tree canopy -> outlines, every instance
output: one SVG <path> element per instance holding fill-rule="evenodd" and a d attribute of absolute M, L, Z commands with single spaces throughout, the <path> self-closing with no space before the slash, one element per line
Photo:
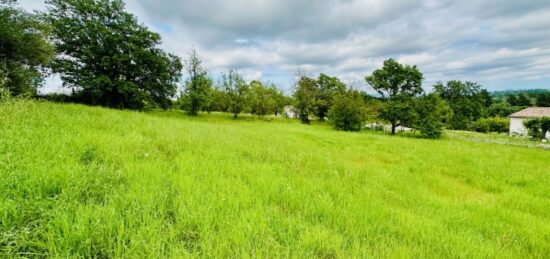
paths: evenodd
<path fill-rule="evenodd" d="M 125 4 L 120 0 L 47 0 L 48 10 L 47 17 L 52 26 L 56 50 L 58 55 L 53 65 L 53 71 L 61 74 L 65 86 L 71 88 L 82 96 L 85 102 L 111 107 L 139 109 L 151 105 L 157 105 L 166 108 L 170 103 L 170 98 L 176 94 L 176 84 L 181 76 L 182 65 L 180 59 L 174 55 L 166 53 L 157 46 L 161 43 L 160 35 L 151 31 L 143 25 L 139 24 L 135 16 L 125 11 Z"/>
<path fill-rule="evenodd" d="M 185 68 L 188 74 L 188 78 L 185 82 L 185 88 L 182 96 L 183 100 L 182 102 L 185 110 L 191 115 L 197 115 L 202 108 L 208 105 L 210 90 L 212 86 L 212 80 L 208 76 L 207 70 L 202 66 L 202 62 L 197 54 L 196 50 L 192 50 L 188 58 L 185 63 Z"/>
<path fill-rule="evenodd" d="M 48 25 L 36 15 L 28 13 L 17 7 L 15 1 L 0 1 L 0 86 L 9 90 L 12 95 L 34 95 L 42 82 L 44 71 L 53 57 L 53 48 L 47 39 L 49 31 Z"/>
<path fill-rule="evenodd" d="M 436 94 L 447 101 L 453 113 L 452 117 L 449 119 L 448 124 L 452 129 L 467 129 L 470 123 L 474 122 L 484 115 L 487 103 L 484 91 L 478 83 L 468 81 L 464 82 L 456 80 L 452 80 L 445 83 L 438 82 L 433 86 L 435 95 Z"/>
<path fill-rule="evenodd" d="M 423 75 L 416 66 L 403 65 L 392 59 L 387 59 L 384 63 L 382 68 L 376 70 L 370 75 L 365 78 L 366 82 L 386 100 L 380 116 L 390 122 L 392 127 L 392 134 L 395 134 L 396 128 L 411 118 L 412 101 L 410 99 L 423 93 L 422 83 Z"/>

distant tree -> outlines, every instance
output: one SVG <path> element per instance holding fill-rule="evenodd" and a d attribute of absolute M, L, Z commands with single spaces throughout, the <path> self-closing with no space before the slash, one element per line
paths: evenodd
<path fill-rule="evenodd" d="M 203 110 L 209 112 L 215 111 L 222 112 L 227 112 L 228 110 L 228 102 L 226 94 L 224 91 L 223 87 L 217 86 L 208 89 L 207 101 L 205 103 Z"/>
<path fill-rule="evenodd" d="M 272 112 L 275 116 L 280 115 L 283 111 L 285 106 L 290 105 L 292 101 L 289 97 L 285 96 L 283 92 L 278 89 L 277 89 L 275 85 L 271 85 L 268 89 L 269 90 L 273 100 Z"/>
<path fill-rule="evenodd" d="M 301 76 L 296 85 L 296 89 L 294 93 L 295 107 L 298 113 L 298 116 L 303 123 L 308 124 L 310 123 L 310 114 L 314 113 L 315 105 L 316 85 L 317 83 L 315 79 L 305 76 Z"/>
<path fill-rule="evenodd" d="M 0 1 L 0 88 L 5 88 L 13 95 L 33 95 L 37 93 L 37 88 L 41 86 L 43 81 L 43 75 L 47 66 L 53 57 L 53 48 L 47 39 L 49 35 L 49 27 L 36 15 L 28 13 L 17 7 L 15 1 L 4 1 Z"/>
<path fill-rule="evenodd" d="M 537 96 L 536 105 L 536 106 L 541 107 L 550 107 L 550 93 L 542 93 Z"/>
<path fill-rule="evenodd" d="M 235 119 L 237 118 L 239 113 L 241 113 L 244 109 L 248 107 L 248 103 L 247 96 L 248 98 L 249 87 L 246 83 L 242 76 L 235 71 L 231 70 L 228 74 L 222 74 L 222 83 L 227 99 L 228 111 L 232 113 Z"/>
<path fill-rule="evenodd" d="M 494 103 L 493 98 L 489 92 L 485 89 L 481 89 L 479 93 L 479 96 L 482 101 L 483 104 L 485 108 L 491 107 L 490 106 Z"/>
<path fill-rule="evenodd" d="M 507 117 L 511 114 L 519 111 L 523 109 L 524 109 L 524 107 L 518 106 L 512 106 L 507 102 L 495 102 L 489 107 L 488 108 L 486 114 L 489 117 Z"/>
<path fill-rule="evenodd" d="M 329 111 L 328 116 L 330 122 L 335 129 L 346 131 L 360 131 L 364 126 L 367 118 L 365 102 L 360 92 L 355 90 L 341 90 L 334 95 L 333 104 Z"/>
<path fill-rule="evenodd" d="M 419 97 L 415 102 L 413 119 L 411 127 L 419 131 L 421 135 L 426 138 L 438 138 L 442 135 L 446 120 L 452 115 L 452 111 L 445 101 L 436 94 L 430 94 Z"/>
<path fill-rule="evenodd" d="M 273 95 L 273 92 L 260 81 L 255 80 L 250 83 L 249 100 L 250 107 L 251 113 L 260 116 L 262 116 L 272 112 L 274 108 L 275 104 L 275 99 Z"/>
<path fill-rule="evenodd" d="M 92 104 L 120 108 L 140 109 L 147 106 L 156 105 L 165 108 L 169 106 L 177 88 L 176 84 L 181 76 L 182 65 L 179 58 L 160 49 L 161 38 L 159 34 L 150 31 L 144 25 L 139 24 L 135 16 L 125 11 L 125 6 L 122 0 L 46 0 L 48 7 L 47 18 L 52 25 L 55 45 L 58 54 L 53 66 L 53 71 L 61 74 L 64 86 L 72 88 L 83 98 L 84 102 Z"/>
<path fill-rule="evenodd" d="M 517 97 L 517 103 L 513 106 L 520 106 L 527 107 L 532 105 L 531 100 L 526 94 L 518 94 Z"/>
<path fill-rule="evenodd" d="M 196 50 L 192 50 L 184 66 L 188 74 L 188 78 L 185 82 L 185 88 L 182 96 L 183 100 L 184 108 L 189 115 L 196 116 L 203 107 L 208 107 L 211 100 L 209 94 L 212 87 L 212 80 L 208 76 L 207 70 L 202 67 L 202 62 L 197 54 Z"/>
<path fill-rule="evenodd" d="M 507 104 L 508 103 L 512 106 L 516 106 L 518 102 L 517 101 L 517 95 L 513 94 L 511 94 L 506 97 Z"/>
<path fill-rule="evenodd" d="M 388 120 L 391 124 L 392 128 L 392 134 L 395 134 L 396 127 L 409 120 L 412 102 L 412 98 L 423 93 L 422 84 L 423 76 L 416 66 L 402 65 L 393 59 L 385 60 L 383 67 L 374 71 L 371 75 L 364 78 L 370 86 L 380 94 L 385 101 L 384 107 L 380 115 L 384 119 Z"/>
<path fill-rule="evenodd" d="M 528 129 L 529 133 L 530 136 L 535 140 L 544 140 L 548 131 L 550 131 L 550 117 L 545 117 L 541 118 L 537 118 L 524 121 L 524 126 Z"/>
<path fill-rule="evenodd" d="M 465 82 L 453 80 L 444 84 L 438 81 L 434 86 L 434 93 L 438 95 L 445 100 L 451 108 L 453 115 L 448 122 L 449 126 L 454 129 L 467 129 L 469 125 L 483 116 L 485 112 L 485 107 L 487 103 L 480 85 L 474 82 Z"/>
<path fill-rule="evenodd" d="M 344 84 L 336 77 L 332 77 L 321 73 L 316 81 L 315 102 L 314 108 L 314 112 L 317 118 L 321 121 L 325 120 L 329 110 L 332 106 L 335 96 L 340 93 L 344 93 L 346 88 Z"/>

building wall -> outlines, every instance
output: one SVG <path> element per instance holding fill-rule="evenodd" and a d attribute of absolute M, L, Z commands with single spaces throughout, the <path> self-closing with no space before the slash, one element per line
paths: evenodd
<path fill-rule="evenodd" d="M 520 118 L 510 118 L 510 134 L 516 134 L 525 135 L 528 133 L 526 128 L 524 127 L 523 123 L 524 119 Z"/>
<path fill-rule="evenodd" d="M 516 134 L 523 135 L 527 135 L 528 133 L 528 131 L 523 124 L 523 121 L 526 119 L 518 118 L 510 118 L 510 134 L 513 135 L 511 134 L 518 135 Z M 550 138 L 550 132 L 547 132 L 545 136 L 546 138 Z"/>

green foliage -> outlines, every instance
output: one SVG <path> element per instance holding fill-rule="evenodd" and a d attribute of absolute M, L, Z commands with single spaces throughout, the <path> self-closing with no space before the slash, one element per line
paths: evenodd
<path fill-rule="evenodd" d="M 531 99 L 525 94 L 524 93 L 520 93 L 515 95 L 513 94 L 509 95 L 506 100 L 511 106 L 528 107 L 532 105 Z"/>
<path fill-rule="evenodd" d="M 489 107 L 487 109 L 486 115 L 490 117 L 507 117 L 511 114 L 519 111 L 523 109 L 524 109 L 524 107 L 518 106 L 512 106 L 507 102 L 495 102 Z"/>
<path fill-rule="evenodd" d="M 374 71 L 370 76 L 365 77 L 366 82 L 383 97 L 386 101 L 383 109 L 381 113 L 381 118 L 389 121 L 392 126 L 392 134 L 395 134 L 396 127 L 401 125 L 410 121 L 411 115 L 410 107 L 412 98 L 424 92 L 421 86 L 422 84 L 423 76 L 416 66 L 403 65 L 392 59 L 384 61 L 383 67 Z"/>
<path fill-rule="evenodd" d="M 276 88 L 274 84 L 268 85 L 265 84 L 260 81 L 252 81 L 250 84 L 250 89 L 249 96 L 248 100 L 250 105 L 250 113 L 260 116 L 271 114 L 277 115 L 281 113 L 285 105 L 289 103 L 287 99 L 281 91 Z"/>
<path fill-rule="evenodd" d="M 374 71 L 370 76 L 365 77 L 365 79 L 370 86 L 375 90 L 385 99 L 391 99 L 400 96 L 407 96 L 409 97 L 416 96 L 424 92 L 421 86 L 422 85 L 423 75 L 416 66 L 403 65 L 392 59 L 384 61 L 383 67 Z"/>
<path fill-rule="evenodd" d="M 333 104 L 328 114 L 329 121 L 335 129 L 346 131 L 360 131 L 364 127 L 367 117 L 367 111 L 363 97 L 359 91 L 350 89 L 342 93 L 336 94 L 334 97 Z"/>
<path fill-rule="evenodd" d="M 42 84 L 43 72 L 53 57 L 53 48 L 47 40 L 49 28 L 40 18 L 33 14 L 28 13 L 20 9 L 15 5 L 15 1 L 3 1 L 0 5 L 0 88 L 7 88 L 12 95 L 34 95 Z"/>
<path fill-rule="evenodd" d="M 301 76 L 296 85 L 296 89 L 293 96 L 295 100 L 295 109 L 297 110 L 298 116 L 302 123 L 309 124 L 310 122 L 310 114 L 313 114 L 315 109 L 315 100 L 317 83 L 315 79 L 305 76 Z"/>
<path fill-rule="evenodd" d="M 486 93 L 481 87 L 480 85 L 474 82 L 465 82 L 453 80 L 446 83 L 439 82 L 434 85 L 434 92 L 446 101 L 451 108 L 453 115 L 447 123 L 450 128 L 463 130 L 468 128 L 468 125 L 472 122 L 476 121 L 484 115 L 486 106 L 488 104 Z"/>
<path fill-rule="evenodd" d="M 338 94 L 342 94 L 346 91 L 345 86 L 337 77 L 332 77 L 321 73 L 316 81 L 316 87 L 315 98 L 314 113 L 319 120 L 323 121 L 327 115 L 334 102 L 334 100 Z"/>
<path fill-rule="evenodd" d="M 509 132 L 509 124 L 510 122 L 508 118 L 496 117 L 490 117 L 488 118 L 482 118 L 478 119 L 474 124 L 473 122 L 473 130 L 478 132 L 487 133 L 491 132 L 504 133 Z"/>
<path fill-rule="evenodd" d="M 394 258 L 546 258 L 550 251 L 549 201 L 543 197 L 550 189 L 548 150 L 462 140 L 449 134 L 437 141 L 388 136 L 377 132 L 354 134 L 332 130 L 325 125 L 314 124 L 307 127 L 292 120 L 261 120 L 245 115 L 246 120 L 231 120 L 227 114 L 215 114 L 196 117 L 182 116 L 180 111 L 131 112 L 68 104 L 23 101 L 0 104 L 0 258 L 248 258 Z M 472 133 L 476 139 L 487 136 Z"/>
<path fill-rule="evenodd" d="M 550 107 L 550 93 L 542 93 L 537 96 L 536 105 L 536 106 L 541 107 Z"/>
<path fill-rule="evenodd" d="M 550 131 L 550 117 L 541 117 L 543 118 L 538 118 L 527 120 L 524 121 L 524 126 L 528 129 L 529 133 L 530 136 L 535 140 L 544 140 L 546 137 L 548 131 Z"/>
<path fill-rule="evenodd" d="M 228 73 L 222 75 L 222 83 L 227 99 L 228 111 L 234 115 L 232 116 L 236 119 L 241 112 L 249 106 L 249 102 L 248 98 L 249 94 L 249 87 L 241 75 L 235 71 L 232 70 Z"/>
<path fill-rule="evenodd" d="M 160 35 L 150 31 L 143 25 L 139 24 L 135 16 L 125 11 L 124 3 L 120 0 L 47 0 L 49 11 L 47 17 L 53 27 L 54 41 L 58 56 L 53 65 L 54 72 L 60 73 L 66 87 L 72 88 L 86 103 L 117 108 L 141 109 L 148 106 L 157 105 L 166 109 L 171 103 L 170 98 L 176 94 L 176 83 L 181 76 L 182 65 L 179 58 L 171 54 L 166 53 L 158 47 L 161 41 Z"/>
<path fill-rule="evenodd" d="M 418 98 L 415 102 L 414 109 L 414 118 L 411 126 L 415 129 L 419 131 L 422 137 L 435 139 L 440 138 L 443 132 L 446 120 L 452 116 L 452 112 L 445 101 L 437 95 L 433 94 L 429 94 Z"/>
<path fill-rule="evenodd" d="M 192 50 L 187 61 L 185 63 L 185 68 L 188 74 L 188 78 L 185 82 L 185 88 L 182 94 L 181 99 L 182 108 L 187 111 L 188 115 L 196 116 L 202 108 L 210 106 L 211 97 L 210 97 L 212 85 L 212 81 L 208 76 L 208 72 L 202 66 L 202 62 L 197 54 L 196 50 Z"/>

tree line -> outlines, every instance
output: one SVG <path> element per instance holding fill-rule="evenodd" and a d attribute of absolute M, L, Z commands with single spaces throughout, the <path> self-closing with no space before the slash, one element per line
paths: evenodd
<path fill-rule="evenodd" d="M 403 65 L 393 59 L 385 60 L 381 67 L 365 77 L 365 83 L 377 93 L 372 95 L 349 86 L 336 77 L 324 74 L 313 77 L 299 74 L 291 95 L 286 95 L 272 83 L 259 81 L 248 82 L 235 69 L 225 73 L 216 81 L 204 66 L 197 52 L 193 49 L 185 60 L 160 48 L 161 38 L 159 34 L 151 31 L 126 10 L 123 0 L 46 0 L 47 11 L 40 13 L 28 13 L 17 6 L 16 0 L 0 0 L 0 91 L 15 96 L 35 96 L 45 77 L 52 73 L 60 75 L 64 86 L 72 92 L 67 95 L 52 95 L 47 98 L 123 109 L 180 108 L 190 115 L 215 111 L 231 113 L 236 119 L 242 112 L 257 115 L 281 115 L 287 108 L 306 124 L 313 120 L 323 121 L 328 120 L 337 130 L 356 131 L 363 129 L 368 121 L 388 122 L 391 126 L 390 133 L 395 134 L 400 126 L 418 131 L 423 137 L 436 138 L 440 136 L 444 128 L 466 130 L 506 132 L 508 125 L 506 116 L 529 105 L 550 106 L 550 95 L 541 94 L 535 98 L 520 94 L 507 96 L 503 99 L 495 98 L 477 83 L 457 80 L 436 83 L 428 94 L 422 86 L 423 75 L 417 66 Z"/>

